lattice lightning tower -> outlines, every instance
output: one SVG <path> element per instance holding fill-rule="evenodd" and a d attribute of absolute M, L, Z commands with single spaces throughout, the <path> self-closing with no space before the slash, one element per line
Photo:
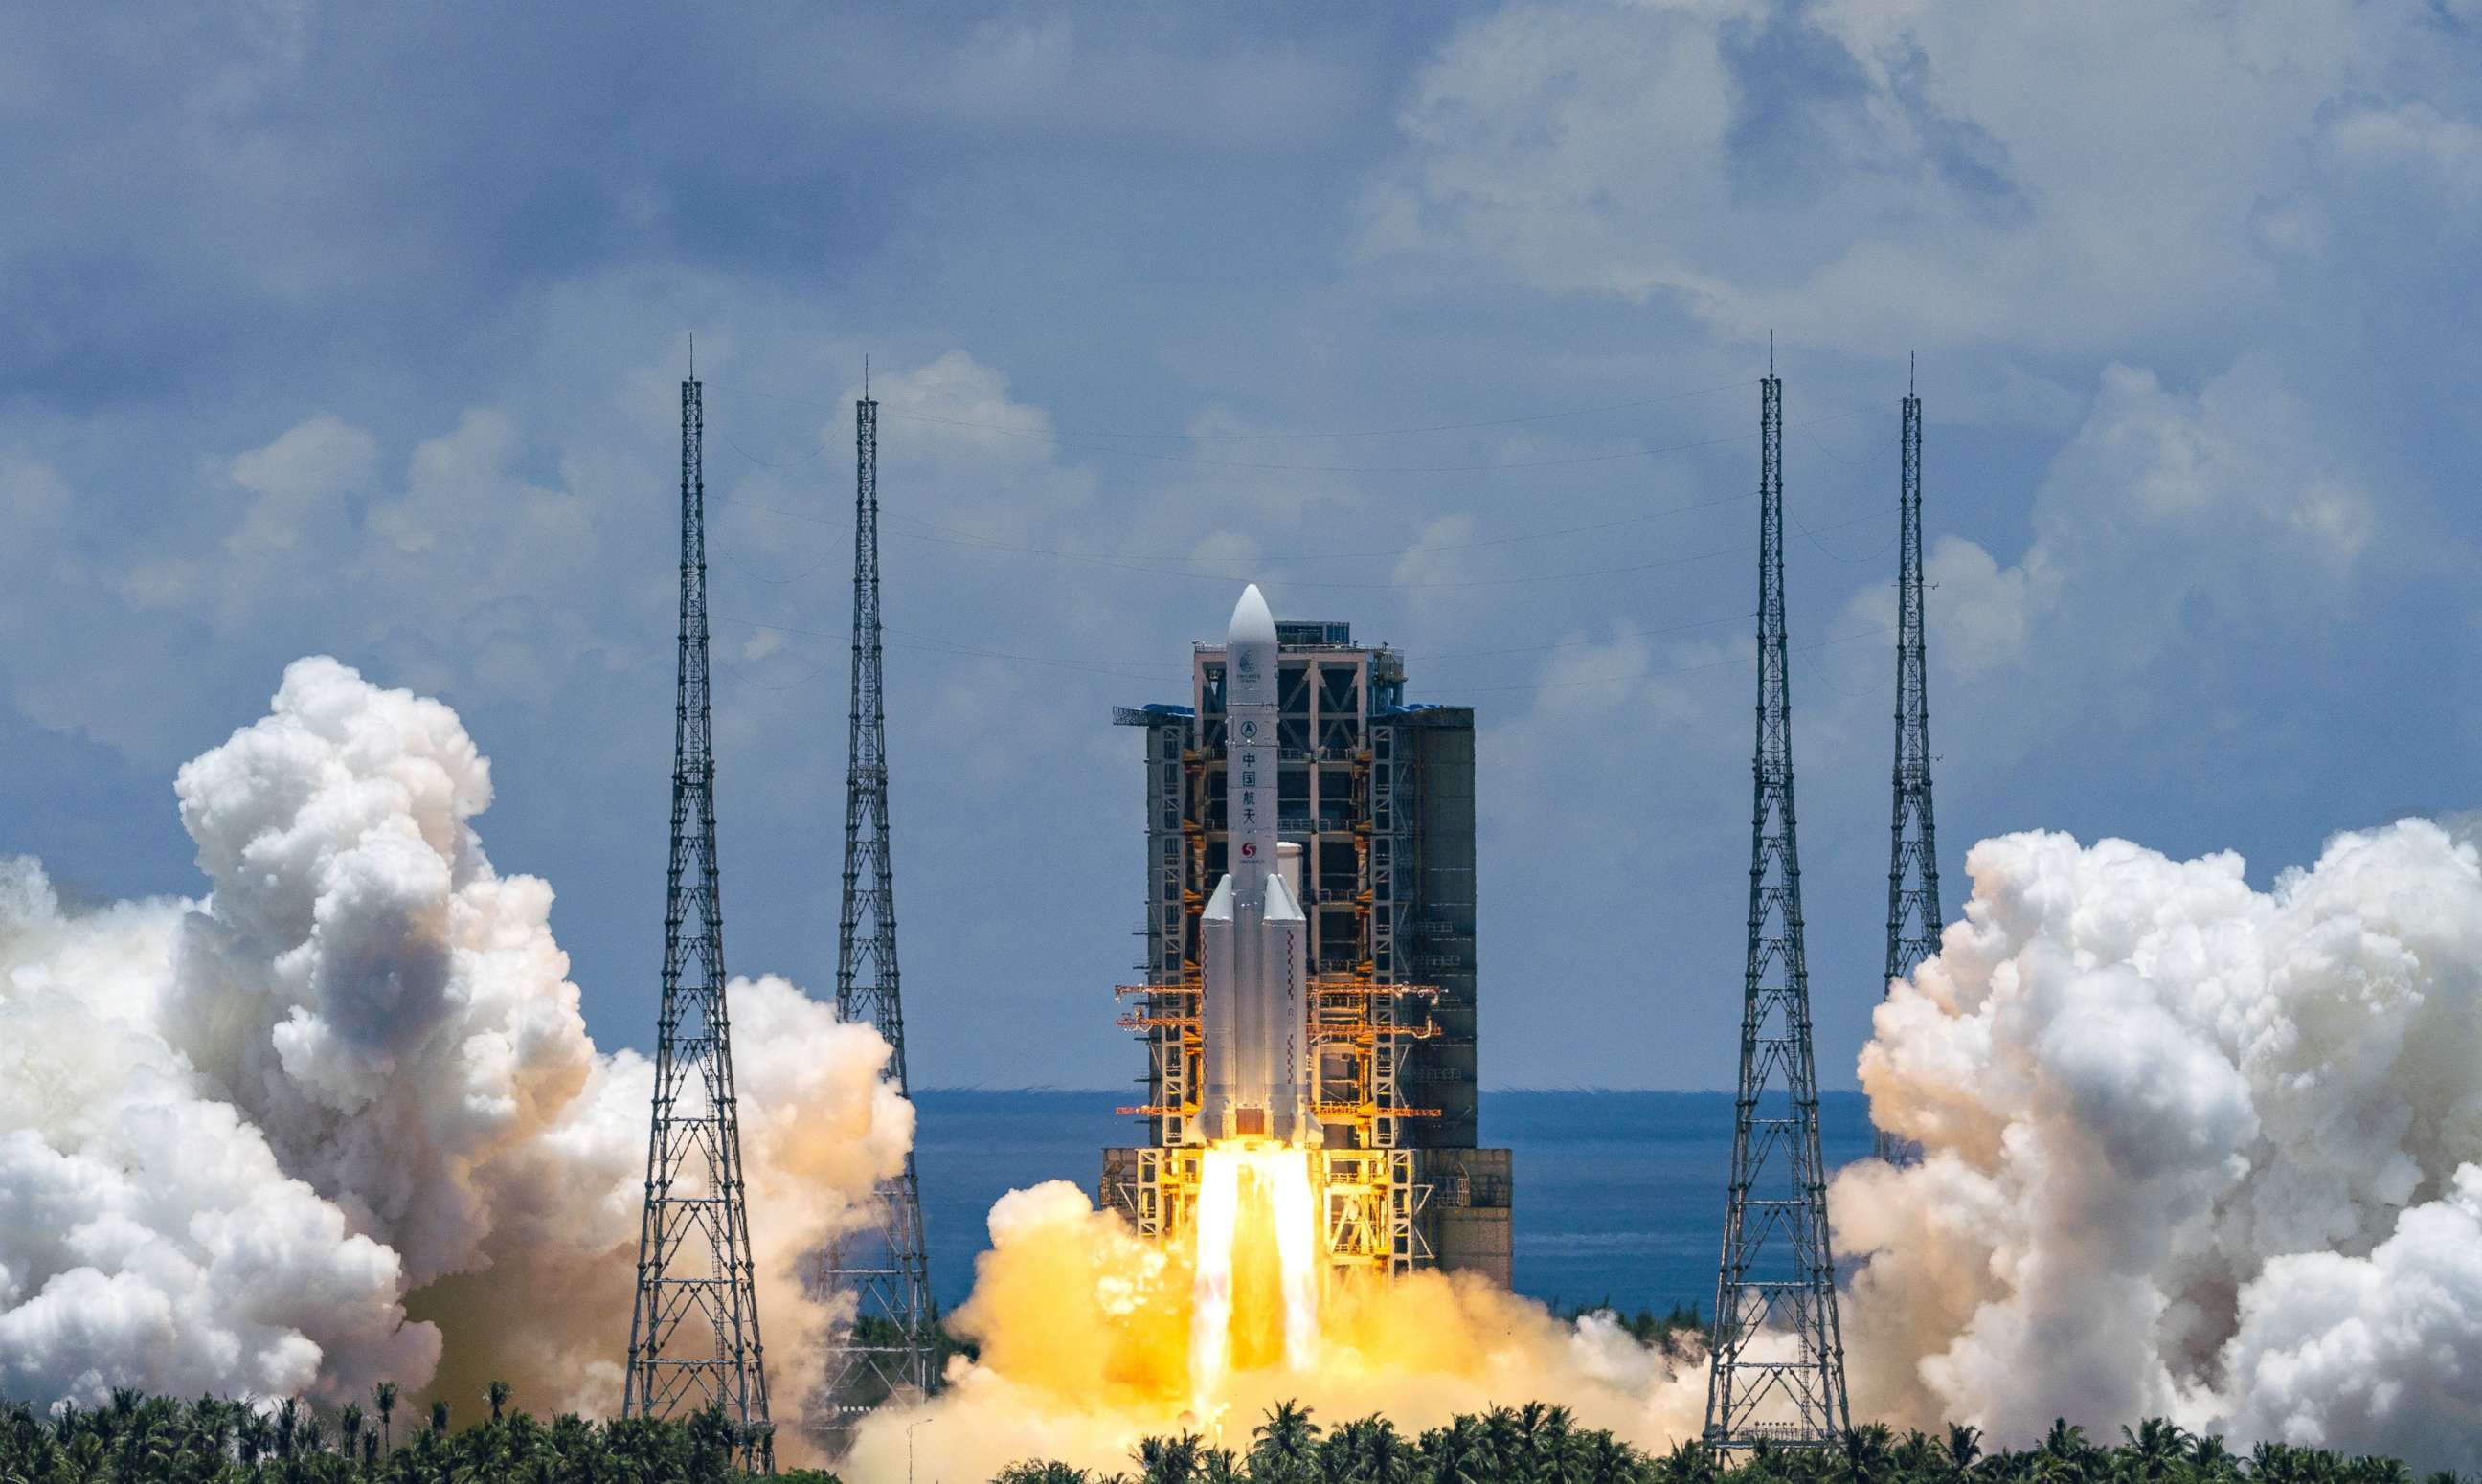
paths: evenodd
<path fill-rule="evenodd" d="M 863 395 L 857 404 L 857 493 L 847 813 L 837 975 L 837 1014 L 875 1025 L 891 1047 L 890 1073 L 900 1094 L 909 1089 L 899 980 L 889 837 L 881 623 L 876 414 L 865 369 Z M 831 1253 L 827 1280 L 835 1289 L 854 1289 L 858 1303 L 851 1322 L 829 1338 L 827 1430 L 844 1438 L 864 1415 L 895 1395 L 927 1393 L 934 1386 L 938 1315 L 929 1287 L 914 1158 L 909 1149 L 901 1173 L 879 1182 L 873 1226 L 842 1239 Z"/>
<path fill-rule="evenodd" d="M 680 1418 L 719 1405 L 741 1429 L 743 1467 L 772 1472 L 773 1447 L 744 1189 L 726 1005 L 715 816 L 703 522 L 701 387 L 693 370 L 682 385 L 680 597 L 674 765 L 655 1086 L 623 1415 Z"/>
<path fill-rule="evenodd" d="M 1937 951 L 1942 919 L 1939 887 L 1927 711 L 1920 508 L 1920 402 L 1908 388 L 1902 403 L 1900 549 L 1893 799 L 1884 988 L 1894 979 L 1910 975 L 1922 960 Z M 1908 1162 L 1918 1153 L 1910 1142 L 1880 1131 L 1874 1152 L 1892 1162 Z"/>
<path fill-rule="evenodd" d="M 1762 385 L 1758 665 L 1751 890 L 1731 1177 L 1713 1322 L 1704 1440 L 1715 1450 L 1748 1447 L 1762 1439 L 1792 1446 L 1825 1446 L 1850 1424 L 1826 1209 L 1805 957 L 1790 741 L 1783 581 L 1781 388 L 1771 358 Z M 1791 1352 L 1776 1357 L 1770 1346 L 1790 1339 Z"/>

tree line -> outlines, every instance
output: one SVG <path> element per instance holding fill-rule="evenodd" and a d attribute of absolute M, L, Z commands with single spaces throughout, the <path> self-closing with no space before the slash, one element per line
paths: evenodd
<path fill-rule="evenodd" d="M 269 1402 L 203 1397 L 186 1402 L 117 1388 L 104 1408 L 60 1405 L 44 1412 L 23 1402 L 0 1403 L 0 1484 L 744 1484 L 750 1477 L 735 1467 L 743 1433 L 719 1408 L 683 1420 L 634 1418 L 591 1422 L 569 1414 L 544 1422 L 511 1407 L 507 1383 L 492 1383 L 483 1395 L 488 1417 L 452 1431 L 449 1403 L 434 1399 L 426 1416 L 400 1418 L 398 1388 L 384 1382 L 373 1391 L 368 1409 L 357 1402 L 326 1414 L 289 1398 Z M 795 1471 L 775 1476 L 787 1484 L 836 1484 L 831 1474 Z"/>
<path fill-rule="evenodd" d="M 1602 1430 L 1581 1428 L 1565 1407 L 1536 1403 L 1465 1416 L 1411 1437 L 1377 1415 L 1323 1429 L 1307 1409 L 1286 1401 L 1264 1414 L 1243 1448 L 1218 1447 L 1193 1433 L 1146 1440 L 1132 1452 L 1129 1471 L 1102 1475 L 1056 1462 L 1023 1462 L 1004 1470 L 994 1484 L 2414 1484 L 2416 1476 L 2399 1460 L 2268 1443 L 2235 1454 L 2218 1437 L 2194 1435 L 2165 1419 L 2145 1420 L 2105 1444 L 2061 1419 L 2038 1444 L 2022 1450 L 1985 1449 L 1979 1430 L 1959 1423 L 1939 1436 L 1869 1424 L 1850 1429 L 1828 1448 L 1790 1448 L 1764 1443 L 1721 1461 L 1698 1444 L 1683 1442 L 1661 1458 L 1650 1457 Z M 2451 1471 L 2429 1474 L 2422 1484 L 2471 1484 Z"/>
<path fill-rule="evenodd" d="M 1192 1433 L 1142 1441 L 1122 1472 L 1097 1473 L 1056 1462 L 1027 1461 L 1002 1470 L 992 1484 L 2415 1484 L 2416 1476 L 2398 1460 L 2267 1443 L 2242 1453 L 2159 1418 L 2122 1428 L 2117 1441 L 2098 1441 L 2062 1420 L 2026 1449 L 1986 1449 L 1976 1428 L 1953 1424 L 1938 1436 L 1870 1424 L 1846 1431 L 1832 1447 L 1798 1449 L 1763 1444 L 1722 1462 L 1689 1442 L 1657 1459 L 1601 1430 L 1580 1427 L 1566 1407 L 1535 1403 L 1465 1416 L 1412 1436 L 1376 1415 L 1324 1428 L 1309 1410 L 1288 1400 L 1264 1413 L 1241 1447 L 1220 1446 Z M 119 1389 L 104 1408 L 0 1403 L 0 1484 L 750 1484 L 734 1463 L 744 1437 L 719 1409 L 682 1420 L 555 1418 L 546 1423 L 509 1406 L 510 1389 L 496 1382 L 483 1394 L 489 1416 L 453 1431 L 447 1402 L 432 1401 L 425 1416 L 400 1419 L 394 1386 L 330 1415 L 293 1401 L 174 1400 Z M 775 1476 L 785 1484 L 837 1484 L 832 1473 L 792 1470 Z M 2442 1471 L 2421 1484 L 2473 1484 Z"/>

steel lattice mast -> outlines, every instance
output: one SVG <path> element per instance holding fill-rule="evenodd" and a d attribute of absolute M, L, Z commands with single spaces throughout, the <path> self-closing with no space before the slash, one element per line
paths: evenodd
<path fill-rule="evenodd" d="M 874 1024 L 892 1049 L 888 1074 L 901 1094 L 909 1089 L 899 978 L 889 835 L 882 648 L 877 478 L 877 403 L 869 395 L 866 366 L 862 395 L 857 404 L 857 490 L 848 788 L 836 999 L 838 1018 Z M 840 1240 L 830 1254 L 827 1281 L 834 1290 L 852 1289 L 857 1301 L 851 1321 L 829 1338 L 826 1428 L 839 1436 L 892 1395 L 928 1392 L 934 1386 L 938 1315 L 929 1287 L 914 1158 L 909 1149 L 901 1173 L 879 1182 L 873 1226 Z"/>
<path fill-rule="evenodd" d="M 1850 1424 L 1826 1208 L 1805 957 L 1790 741 L 1783 581 L 1781 388 L 1771 358 L 1762 385 L 1758 667 L 1750 908 L 1731 1177 L 1710 1344 L 1710 1379 L 1703 1438 L 1713 1449 L 1747 1447 L 1763 1439 L 1786 1445 L 1826 1445 Z M 1772 1348 L 1789 1340 L 1789 1354 Z"/>
<path fill-rule="evenodd" d="M 679 1418 L 719 1405 L 741 1429 L 743 1467 L 773 1471 L 772 1435 L 746 1208 L 726 1004 L 715 815 L 703 518 L 701 386 L 694 372 L 682 386 L 680 597 L 675 745 L 659 1030 L 645 1202 L 622 1415 Z"/>
<path fill-rule="evenodd" d="M 1910 975 L 1920 962 L 1938 949 L 1942 917 L 1939 887 L 1927 711 L 1920 505 L 1921 405 L 1910 382 L 1902 405 L 1897 664 L 1892 820 L 1884 990 L 1892 980 Z M 1880 1132 L 1876 1139 L 1876 1153 L 1892 1161 L 1908 1161 L 1916 1153 L 1910 1142 Z"/>

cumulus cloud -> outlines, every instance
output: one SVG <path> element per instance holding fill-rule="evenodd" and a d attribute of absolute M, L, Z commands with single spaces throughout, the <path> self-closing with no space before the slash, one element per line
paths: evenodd
<path fill-rule="evenodd" d="M 2126 842 L 2027 833 L 1983 842 L 1968 858 L 1974 894 L 1936 956 L 1892 990 L 1861 1065 L 1876 1121 L 1927 1151 L 1918 1167 L 1855 1166 L 1831 1194 L 1840 1250 L 1868 1258 L 1848 1306 L 1858 1411 L 1918 1423 L 1950 1417 L 2022 1441 L 2061 1415 L 2094 1428 L 2164 1414 L 2199 1430 L 2408 1456 L 2424 1467 L 2473 1468 L 2482 1456 L 2469 1422 L 2482 1402 L 2482 1259 L 2472 1239 L 2482 1219 L 2482 856 L 2425 820 L 2336 837 L 2315 865 L 2256 891 L 2231 854 L 2178 862 Z"/>
<path fill-rule="evenodd" d="M 1743 340 L 1773 325 L 1800 325 L 1803 338 L 1875 353 L 1891 343 L 1950 344 L 2004 339 L 2020 347 L 2093 352 L 2208 323 L 2270 293 L 2278 280 L 2255 225 L 2271 202 L 2290 197 L 2327 103 L 2343 93 L 2421 86 L 2434 22 L 2411 5 L 2291 12 L 2274 25 L 2254 14 L 2127 1 L 2028 13 L 1944 0 L 1909 6 L 1646 3 L 1586 7 L 1511 4 L 1463 28 L 1421 73 L 1398 120 L 1405 150 L 1363 199 L 1361 246 L 1378 257 L 1445 255 L 1546 289 L 1670 300 Z M 2464 152 L 2446 128 L 2391 129 L 2426 158 Z"/>
<path fill-rule="evenodd" d="M 2429 101 L 2416 100 L 2395 107 L 2357 109 L 2335 122 L 2330 133 L 2330 145 L 2339 161 L 2358 167 L 2403 171 L 2421 183 L 2435 188 L 2450 206 L 2469 209 L 2482 199 L 2482 125 L 2445 114 Z"/>
<path fill-rule="evenodd" d="M 463 1396 L 491 1376 L 512 1380 L 540 1408 L 615 1405 L 634 1266 L 652 1071 L 641 1056 L 594 1047 L 548 923 L 549 886 L 493 870 L 471 822 L 491 801 L 489 766 L 446 705 L 372 684 L 330 659 L 292 665 L 268 715 L 180 770 L 175 793 L 212 891 L 201 899 L 67 908 L 31 860 L 0 870 L 0 1390 L 22 1398 L 95 1402 L 113 1386 L 348 1399 L 381 1378 Z M 798 1259 L 844 1224 L 911 1142 L 911 1110 L 879 1076 L 888 1052 L 880 1039 L 772 975 L 730 985 L 761 1312 L 791 1362 L 823 1317 L 801 1292 Z"/>

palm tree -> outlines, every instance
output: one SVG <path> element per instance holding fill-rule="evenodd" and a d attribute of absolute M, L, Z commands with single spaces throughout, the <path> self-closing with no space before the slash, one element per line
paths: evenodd
<path fill-rule="evenodd" d="M 1199 1474 L 1202 1442 L 1197 1434 L 1185 1431 L 1176 1439 L 1147 1438 L 1132 1456 L 1140 1466 L 1143 1484 L 1190 1484 Z"/>
<path fill-rule="evenodd" d="M 2082 1427 L 2068 1424 L 2063 1418 L 2057 1418 L 2040 1446 L 2040 1451 L 2052 1457 L 2073 1459 L 2081 1458 L 2091 1451 L 2093 1445 L 2089 1443 Z"/>
<path fill-rule="evenodd" d="M 1840 1475 L 1856 1484 L 1877 1484 L 1890 1473 L 1893 1464 L 1890 1447 L 1893 1433 L 1885 1423 L 1870 1422 L 1845 1430 L 1840 1438 Z"/>
<path fill-rule="evenodd" d="M 239 1425 L 237 1440 L 243 1464 L 254 1468 L 257 1462 L 268 1451 L 271 1433 L 270 1425 L 267 1418 L 252 1408 L 245 1413 Z"/>
<path fill-rule="evenodd" d="M 1489 1456 L 1494 1471 L 1492 1477 L 1513 1478 L 1520 1475 L 1525 1468 L 1524 1451 L 1528 1439 L 1517 1412 L 1505 1407 L 1495 1407 L 1483 1417 L 1481 1426 Z"/>
<path fill-rule="evenodd" d="M 1657 1468 L 1656 1474 L 1666 1484 L 1712 1484 L 1719 1474 L 1708 1449 L 1696 1441 L 1685 1439 L 1677 1443 Z"/>
<path fill-rule="evenodd" d="M 448 1433 L 450 1418 L 450 1409 L 447 1401 L 443 1398 L 433 1400 L 430 1416 L 430 1430 L 435 1435 L 443 1437 Z"/>
<path fill-rule="evenodd" d="M 1316 1451 L 1321 1430 L 1313 1420 L 1310 1411 L 1286 1398 L 1262 1415 L 1263 1420 L 1253 1429 L 1253 1444 L 1248 1456 L 1251 1477 L 1259 1484 L 1290 1484 L 1294 1481 L 1308 1481 L 1317 1478 Z"/>
<path fill-rule="evenodd" d="M 485 1394 L 490 1410 L 490 1420 L 495 1423 L 503 1421 L 503 1411 L 505 1404 L 513 1393 L 513 1390 L 509 1383 L 501 1380 L 495 1380 L 488 1383 Z"/>
<path fill-rule="evenodd" d="M 1431 1484 L 1483 1484 L 1492 1477 L 1487 1442 L 1479 1422 L 1469 1415 L 1456 1417 L 1447 1426 L 1430 1429 L 1420 1437 L 1416 1452 Z"/>
<path fill-rule="evenodd" d="M 2188 1460 L 2193 1475 L 2204 1484 L 2231 1484 L 2240 1478 L 2238 1461 L 2228 1448 L 2223 1438 L 2217 1435 L 2194 1435 L 2189 1451 Z"/>
<path fill-rule="evenodd" d="M 397 1403 L 399 1389 L 397 1383 L 383 1380 L 373 1388 L 373 1399 L 382 1422 L 383 1446 L 392 1452 L 392 1417 Z"/>
<path fill-rule="evenodd" d="M 1969 1472 L 1982 1453 L 1980 1429 L 1967 1424 L 1950 1422 L 1946 1437 L 1941 1445 L 1946 1461 L 1951 1468 L 1960 1472 Z"/>
<path fill-rule="evenodd" d="M 2180 1471 L 2187 1461 L 2190 1438 L 2184 1429 L 2163 1418 L 2143 1418 L 2134 1431 L 2124 1424 L 2124 1465 L 2130 1477 L 2151 1484 L 2162 1484 Z"/>

